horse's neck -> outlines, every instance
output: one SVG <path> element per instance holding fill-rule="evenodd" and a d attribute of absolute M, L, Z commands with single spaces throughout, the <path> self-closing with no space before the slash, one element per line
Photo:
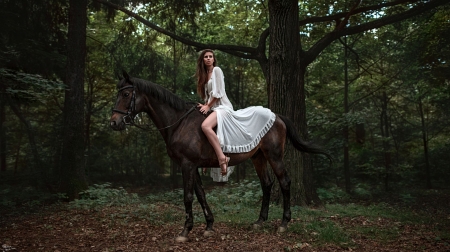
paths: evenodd
<path fill-rule="evenodd" d="M 167 104 L 159 102 L 152 97 L 148 97 L 148 103 L 145 110 L 155 125 L 159 130 L 163 137 L 166 142 L 170 139 L 172 134 L 172 130 L 170 126 L 177 121 L 180 116 L 180 111 L 178 111 Z"/>

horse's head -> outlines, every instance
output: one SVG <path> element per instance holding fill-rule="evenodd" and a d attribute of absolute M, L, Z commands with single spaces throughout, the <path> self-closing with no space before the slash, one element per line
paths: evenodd
<path fill-rule="evenodd" d="M 129 75 L 124 71 L 123 74 L 123 78 L 119 82 L 117 86 L 118 88 L 118 92 L 116 101 L 115 106 L 112 111 L 112 115 L 110 121 L 110 125 L 113 130 L 124 130 L 126 125 L 134 124 L 133 118 L 140 112 L 141 107 L 139 103 L 139 99 L 137 90 Z"/>

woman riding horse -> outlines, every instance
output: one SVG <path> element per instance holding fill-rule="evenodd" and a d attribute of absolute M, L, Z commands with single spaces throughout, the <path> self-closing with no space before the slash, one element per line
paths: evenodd
<path fill-rule="evenodd" d="M 203 122 L 201 126 L 202 130 L 215 151 L 220 164 L 221 172 L 223 176 L 227 175 L 227 170 L 230 159 L 223 153 L 239 153 L 248 152 L 255 148 L 263 136 L 267 133 L 274 123 L 276 116 L 270 110 L 260 106 L 250 107 L 240 110 L 234 111 L 232 105 L 225 92 L 225 85 L 223 72 L 217 65 L 216 58 L 213 51 L 209 49 L 205 49 L 201 53 L 197 61 L 197 68 L 196 72 L 197 82 L 197 92 L 205 102 L 204 104 L 198 104 L 201 113 L 207 114 L 210 110 L 213 111 Z M 217 125 L 217 135 L 213 130 Z"/>
<path fill-rule="evenodd" d="M 116 102 L 110 121 L 111 128 L 115 130 L 124 130 L 127 125 L 135 125 L 134 119 L 137 114 L 143 112 L 148 115 L 164 139 L 169 157 L 181 167 L 184 193 L 183 199 L 186 217 L 183 229 L 175 241 L 181 242 L 188 241 L 188 236 L 194 225 L 194 218 L 192 205 L 195 194 L 202 208 L 206 223 L 204 235 L 210 235 L 214 233 L 213 224 L 215 219 L 207 202 L 198 167 L 218 167 L 220 162 L 223 169 L 227 167 L 228 162 L 233 166 L 251 158 L 260 181 L 263 194 L 259 216 L 253 226 L 258 228 L 267 220 L 270 200 L 270 193 L 274 182 L 266 164 L 269 164 L 280 185 L 283 198 L 283 207 L 282 220 L 278 229 L 280 233 L 285 231 L 291 218 L 290 201 L 290 180 L 284 165 L 283 159 L 286 140 L 290 138 L 290 143 L 299 151 L 326 155 L 331 160 L 331 156 L 319 147 L 312 143 L 303 141 L 298 135 L 294 125 L 289 119 L 279 114 L 275 115 L 269 110 L 261 107 L 253 107 L 242 110 L 234 111 L 226 96 L 224 86 L 222 71 L 217 67 L 213 67 L 215 60 L 212 52 L 205 51 L 201 57 L 204 67 L 199 70 L 204 72 L 196 75 L 201 79 L 199 88 L 205 99 L 205 104 L 198 106 L 203 114 L 213 109 L 213 115 L 206 118 L 200 113 L 195 112 L 195 105 L 185 101 L 166 89 L 152 82 L 130 77 L 125 71 L 122 78 L 117 85 L 118 91 Z M 211 130 L 217 123 L 217 135 L 211 136 Z M 223 152 L 228 153 L 230 159 L 226 158 Z M 203 58 L 206 54 L 208 59 Z"/>

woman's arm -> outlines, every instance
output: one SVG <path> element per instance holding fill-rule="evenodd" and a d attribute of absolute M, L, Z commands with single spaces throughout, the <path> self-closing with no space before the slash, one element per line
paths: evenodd
<path fill-rule="evenodd" d="M 214 107 L 214 105 L 219 99 L 220 98 L 212 97 L 212 98 L 209 103 L 205 104 L 200 104 L 199 102 L 198 107 L 200 107 L 200 112 L 204 113 L 205 114 L 210 110 L 213 105 Z"/>
<path fill-rule="evenodd" d="M 198 107 L 200 107 L 200 112 L 204 113 L 205 114 L 210 110 L 221 97 L 225 95 L 225 89 L 224 78 L 222 70 L 218 67 L 214 67 L 213 72 L 211 77 L 212 79 L 212 89 L 209 94 L 211 97 L 210 101 L 206 104 L 198 104 Z"/>
<path fill-rule="evenodd" d="M 212 90 L 210 90 L 210 94 L 209 95 L 216 98 L 221 98 L 221 97 L 226 95 L 225 89 L 224 76 L 222 70 L 218 67 L 214 67 L 213 72 L 211 77 L 212 81 Z"/>

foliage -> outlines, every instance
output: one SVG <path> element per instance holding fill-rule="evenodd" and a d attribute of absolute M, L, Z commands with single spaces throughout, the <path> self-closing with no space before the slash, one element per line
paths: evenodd
<path fill-rule="evenodd" d="M 0 29 L 2 32 L 0 42 L 0 67 L 5 67 L 16 70 L 23 70 L 29 73 L 36 74 L 40 74 L 48 78 L 55 76 L 62 78 L 64 73 L 65 56 L 64 56 L 66 36 L 67 12 L 67 1 L 57 0 L 39 0 L 11 1 L 0 1 L 0 8 L 4 10 L 0 16 Z"/>
<path fill-rule="evenodd" d="M 0 182 L 1 182 L 0 191 L 0 215 L 6 216 L 34 212 L 45 206 L 51 205 L 64 199 L 64 195 L 59 193 L 52 193 L 37 184 L 36 177 L 39 175 L 35 173 L 28 173 L 22 174 L 20 179 L 15 176 L 11 173 L 3 173 Z M 11 185 L 11 181 L 16 182 Z"/>
<path fill-rule="evenodd" d="M 345 247 L 350 247 L 353 245 L 351 241 L 351 236 L 335 223 L 335 222 L 324 219 L 320 220 L 313 220 L 306 224 L 294 224 L 291 228 L 292 232 L 300 234 L 315 240 L 317 245 L 328 244 L 334 244 Z"/>
<path fill-rule="evenodd" d="M 340 201 L 344 200 L 349 198 L 349 195 L 348 195 L 341 189 L 337 187 L 332 187 L 334 188 L 317 188 L 317 191 L 318 195 L 322 201 L 326 203 Z"/>
<path fill-rule="evenodd" d="M 233 211 L 238 212 L 241 207 L 248 205 L 253 206 L 260 203 L 262 199 L 262 193 L 259 181 L 249 181 L 245 180 L 238 184 L 232 184 L 228 187 L 226 187 L 221 190 L 215 190 L 208 194 L 208 201 L 215 205 L 223 208 L 219 211 L 226 212 L 231 211 L 232 215 Z"/>
<path fill-rule="evenodd" d="M 450 162 L 448 136 L 450 132 L 449 39 L 450 24 L 448 5 L 443 7 L 400 23 L 345 37 L 329 45 L 307 69 L 306 83 L 309 135 L 322 142 L 335 158 L 335 166 L 330 168 L 324 159 L 314 158 L 314 169 L 318 195 L 326 204 L 326 209 L 292 208 L 293 219 L 287 235 L 274 233 L 282 212 L 280 205 L 271 205 L 268 223 L 261 230 L 248 232 L 250 224 L 256 220 L 262 194 L 259 183 L 246 180 L 208 191 L 207 198 L 216 217 L 216 225 L 231 233 L 221 235 L 221 244 L 232 245 L 234 235 L 243 240 L 242 247 L 261 237 L 272 247 L 274 237 L 288 250 L 325 247 L 330 250 L 366 248 L 376 250 L 367 243 L 399 250 L 417 249 L 416 241 L 429 242 L 432 252 L 438 245 L 448 251 L 448 207 L 436 210 L 432 204 L 445 205 L 449 200 L 435 201 L 433 196 L 416 192 L 427 185 L 427 178 L 435 188 L 448 188 Z M 103 10 L 89 12 L 85 90 L 86 173 L 93 185 L 57 217 L 47 219 L 38 214 L 36 220 L 8 226 L 0 236 L 12 235 L 14 241 L 31 231 L 30 240 L 39 239 L 31 250 L 45 245 L 41 231 L 59 238 L 63 230 L 81 239 L 92 237 L 91 243 L 106 244 L 119 248 L 115 241 L 155 245 L 164 231 L 167 238 L 175 236 L 184 220 L 183 193 L 180 189 L 141 197 L 122 188 L 113 188 L 110 180 L 124 184 L 166 188 L 179 179 L 180 171 L 171 167 L 164 142 L 158 133 L 129 128 L 123 132 L 111 132 L 108 122 L 116 93 L 116 77 L 124 69 L 134 76 L 150 80 L 167 88 L 187 101 L 198 101 L 193 76 L 198 48 L 181 44 L 146 27 L 126 15 Z M 6 217 L 35 211 L 51 203 L 66 200 L 65 195 L 56 193 L 60 188 L 59 176 L 66 171 L 60 165 L 64 89 L 61 79 L 65 77 L 67 19 L 67 1 L 57 0 L 0 1 L 0 79 L 1 110 L 0 155 L 2 159 L 0 197 L 1 216 Z M 255 47 L 261 33 L 269 26 L 267 1 L 248 0 L 244 1 L 131 1 L 113 0 L 175 34 L 204 43 L 241 45 Z M 236 109 L 254 105 L 267 105 L 266 81 L 257 62 L 233 57 L 223 52 L 215 52 L 226 77 L 227 91 Z M 346 2 L 300 2 L 300 18 L 334 15 L 349 10 Z M 335 19 L 328 22 L 307 24 L 300 27 L 302 46 L 308 49 L 336 27 Z M 351 193 L 344 192 L 343 147 L 349 147 Z M 357 25 L 376 18 L 384 13 L 371 12 L 350 18 L 349 25 Z M 343 110 L 345 67 L 347 65 L 349 112 Z M 32 143 L 37 147 L 39 157 L 46 166 L 38 167 L 32 157 Z M 204 217 L 199 205 L 194 203 L 195 223 L 202 223 Z M 413 243 L 398 249 L 399 238 L 408 237 Z M 206 246 L 210 240 L 198 238 L 188 245 Z M 135 120 L 143 124 L 152 124 L 144 114 Z M 348 142 L 341 133 L 346 126 L 351 130 Z M 386 8 L 386 13 L 398 12 L 402 8 Z M 170 250 L 166 239 L 160 250 Z M 363 2 L 361 6 L 370 6 L 376 2 Z M 133 239 L 144 232 L 147 236 Z M 103 232 L 91 231 L 101 227 Z M 379 201 L 395 202 L 390 205 Z"/>
<path fill-rule="evenodd" d="M 198 242 L 199 248 L 208 243 L 206 239 L 212 239 L 216 245 L 225 243 L 229 246 L 238 242 L 259 244 L 268 238 L 275 250 L 282 248 L 288 251 L 299 249 L 323 250 L 329 247 L 355 250 L 360 249 L 370 250 L 386 246 L 405 249 L 412 245 L 399 242 L 399 236 L 408 240 L 420 239 L 413 246 L 430 246 L 434 249 L 447 246 L 450 235 L 448 230 L 449 221 L 445 219 L 447 209 L 442 205 L 428 206 L 422 202 L 415 209 L 410 201 L 406 208 L 382 203 L 375 203 L 368 201 L 356 203 L 331 203 L 320 209 L 304 208 L 296 206 L 292 207 L 292 219 L 286 233 L 279 234 L 275 231 L 280 222 L 279 218 L 282 214 L 281 205 L 271 205 L 269 219 L 260 230 L 252 230 L 251 225 L 257 218 L 260 205 L 261 190 L 257 182 L 245 181 L 241 183 L 207 189 L 207 199 L 215 218 L 216 235 L 211 238 L 202 237 L 204 218 L 199 204 L 194 202 L 195 225 L 190 237 L 194 240 L 187 244 Z M 177 190 L 139 195 L 128 193 L 121 187 L 114 188 L 109 182 L 92 186 L 82 194 L 82 199 L 65 204 L 60 204 L 30 215 L 22 214 L 20 218 L 3 220 L 0 234 L 6 239 L 3 243 L 15 246 L 25 246 L 20 242 L 9 244 L 10 236 L 21 230 L 23 237 L 48 239 L 45 234 L 57 232 L 81 239 L 91 238 L 100 241 L 109 240 L 109 244 L 120 246 L 115 243 L 120 236 L 138 243 L 156 246 L 161 242 L 166 243 L 178 234 L 184 221 L 183 196 L 182 190 Z M 446 201 L 448 196 L 443 192 L 430 191 L 425 197 L 443 197 L 439 200 Z M 28 224 L 36 227 L 31 235 L 24 231 L 29 230 Z M 139 241 L 141 235 L 153 240 L 145 242 Z M 30 194 L 34 190 L 23 190 Z M 6 192 L 2 189 L 2 199 Z M 272 242 L 276 237 L 277 243 Z M 59 237 L 52 235 L 48 237 Z"/>
<path fill-rule="evenodd" d="M 86 190 L 80 193 L 80 199 L 70 202 L 70 205 L 75 208 L 96 209 L 104 207 L 119 206 L 123 206 L 138 203 L 139 201 L 137 194 L 133 193 L 129 194 L 126 190 L 121 187 L 116 189 L 111 187 L 111 183 L 105 183 L 103 184 L 95 184 L 91 186 Z"/>
<path fill-rule="evenodd" d="M 146 195 L 146 200 L 148 200 L 150 202 L 158 202 L 162 201 L 166 203 L 174 204 L 178 204 L 181 201 L 183 201 L 183 190 L 181 189 L 176 189 L 176 190 L 160 193 L 151 194 L 147 196 Z"/>
<path fill-rule="evenodd" d="M 448 187 L 448 138 L 450 121 L 449 106 L 448 36 L 441 36 L 449 31 L 448 9 L 444 6 L 424 15 L 400 23 L 345 37 L 327 47 L 313 63 L 308 66 L 306 78 L 308 130 L 311 138 L 323 143 L 335 159 L 335 167 L 329 168 L 326 159 L 314 158 L 315 178 L 319 196 L 326 202 L 356 199 L 374 199 L 391 194 L 402 195 L 401 201 L 414 202 L 416 197 L 408 191 L 414 186 L 425 187 L 427 175 L 435 187 Z M 171 164 L 165 149 L 165 144 L 158 132 L 144 132 L 132 127 L 123 132 L 111 132 L 108 122 L 116 93 L 116 77 L 124 69 L 134 76 L 150 80 L 167 88 L 187 101 L 199 102 L 193 77 L 198 48 L 185 45 L 146 27 L 123 13 L 113 13 L 98 8 L 89 13 L 85 91 L 86 172 L 91 182 L 120 181 L 124 184 L 160 186 L 162 181 L 167 184 L 179 181 L 180 169 L 171 170 Z M 1 1 L 3 11 L 0 24 L 0 74 L 4 91 L 23 117 L 19 118 L 8 104 L 3 105 L 5 118 L 2 122 L 2 140 L 7 171 L 19 175 L 31 172 L 40 172 L 39 181 L 52 190 L 59 190 L 58 177 L 64 168 L 59 167 L 61 144 L 64 87 L 62 81 L 65 65 L 67 21 L 67 1 L 53 0 L 27 1 Z M 241 45 L 255 47 L 261 33 L 269 26 L 267 1 L 239 1 L 160 1 L 114 1 L 178 35 L 204 43 Z M 238 58 L 217 50 L 218 61 L 226 76 L 227 92 L 236 109 L 254 105 L 267 106 L 266 81 L 257 61 Z M 331 5 L 321 1 L 300 3 L 300 18 L 340 13 L 350 7 L 344 2 Z M 334 21 L 301 26 L 302 45 L 307 49 L 335 26 Z M 352 193 L 343 194 L 343 146 L 348 146 L 351 171 Z M 37 171 L 32 157 L 31 140 L 27 135 L 23 119 L 28 122 L 40 158 L 46 165 Z M 236 204 L 224 208 L 218 201 L 230 199 L 224 195 L 212 195 L 212 202 L 223 212 L 240 212 L 244 204 L 236 200 Z M 346 61 L 348 66 L 350 111 L 346 114 L 343 107 L 344 65 Z M 350 26 L 376 18 L 377 13 L 350 18 Z M 380 119 L 383 113 L 387 114 L 388 135 L 382 133 L 381 127 L 386 124 Z M 139 115 L 138 123 L 152 125 L 151 121 L 144 115 Z M 347 125 L 350 130 L 349 142 L 343 139 L 342 131 Z M 424 134 L 428 148 L 428 171 L 424 150 Z M 364 132 L 364 138 L 357 134 L 361 125 Z M 345 54 L 344 42 L 352 50 Z M 244 198 L 261 196 L 242 194 Z M 424 114 L 421 119 L 419 103 Z M 386 167 L 386 158 L 392 162 Z M 366 1 L 362 6 L 374 4 Z"/>
<path fill-rule="evenodd" d="M 62 91 L 65 86 L 63 83 L 46 79 L 39 75 L 34 74 L 30 74 L 9 70 L 11 69 L 0 68 L 0 77 L 3 81 L 3 83 L 6 87 L 6 93 L 12 97 L 18 99 L 25 100 L 31 102 L 35 102 L 44 103 L 49 96 L 56 95 Z"/>
<path fill-rule="evenodd" d="M 381 28 L 367 33 L 364 37 L 359 35 L 349 36 L 344 39 L 351 50 L 350 56 L 345 56 L 343 43 L 334 43 L 327 48 L 317 61 L 310 65 L 308 84 L 309 129 L 312 135 L 325 141 L 336 158 L 336 169 L 330 170 L 322 168 L 325 164 L 321 161 L 317 170 L 319 185 L 329 186 L 331 181 L 337 181 L 338 186 L 344 178 L 342 149 L 345 144 L 349 147 L 352 187 L 354 194 L 367 197 L 378 195 L 384 191 L 395 190 L 402 190 L 402 187 L 420 184 L 425 186 L 426 168 L 424 144 L 428 147 L 429 172 L 431 177 L 438 173 L 445 177 L 449 175 L 441 172 L 442 163 L 448 163 L 448 158 L 431 158 L 430 153 L 444 149 L 442 140 L 448 133 L 448 114 L 439 106 L 446 106 L 448 99 L 444 98 L 448 93 L 448 78 L 440 74 L 431 74 L 430 65 L 423 62 L 424 56 L 436 63 L 441 61 L 425 51 L 424 44 L 440 43 L 441 39 L 431 39 L 437 27 L 435 22 L 439 22 L 441 31 L 449 28 L 448 21 L 443 21 L 442 17 L 447 15 L 448 11 L 438 10 L 435 14 Z M 343 103 L 344 59 L 348 64 L 348 71 L 350 83 L 348 95 L 350 112 L 344 113 Z M 342 131 L 344 127 L 349 127 L 350 131 L 348 142 L 343 138 Z M 434 185 L 441 186 L 440 179 L 433 178 Z M 441 62 L 435 70 L 448 67 Z M 422 108 L 423 117 L 420 116 L 419 103 Z M 427 136 L 425 144 L 422 139 L 423 135 Z"/>
<path fill-rule="evenodd" d="M 230 218 L 236 221 L 241 222 L 251 221 L 253 217 L 250 210 L 259 206 L 262 196 L 262 192 L 258 181 L 250 181 L 244 180 L 239 183 L 233 183 L 229 186 L 207 192 L 207 200 L 212 210 L 216 215 L 216 219 L 220 221 L 224 218 Z M 180 189 L 157 194 L 147 195 L 146 199 L 153 204 L 156 202 L 175 205 L 179 205 L 183 200 L 183 191 Z M 202 211 L 196 211 L 195 214 L 195 220 L 200 222 L 203 217 Z M 194 202 L 194 207 L 198 210 L 198 206 Z"/>
<path fill-rule="evenodd" d="M 46 191 L 38 190 L 30 186 L 21 188 L 11 187 L 5 188 L 0 191 L 1 200 L 0 204 L 4 210 L 8 210 L 13 211 L 17 208 L 24 207 L 29 208 L 29 210 L 45 204 L 48 202 L 53 202 L 61 197 L 58 195 L 52 194 Z"/>

